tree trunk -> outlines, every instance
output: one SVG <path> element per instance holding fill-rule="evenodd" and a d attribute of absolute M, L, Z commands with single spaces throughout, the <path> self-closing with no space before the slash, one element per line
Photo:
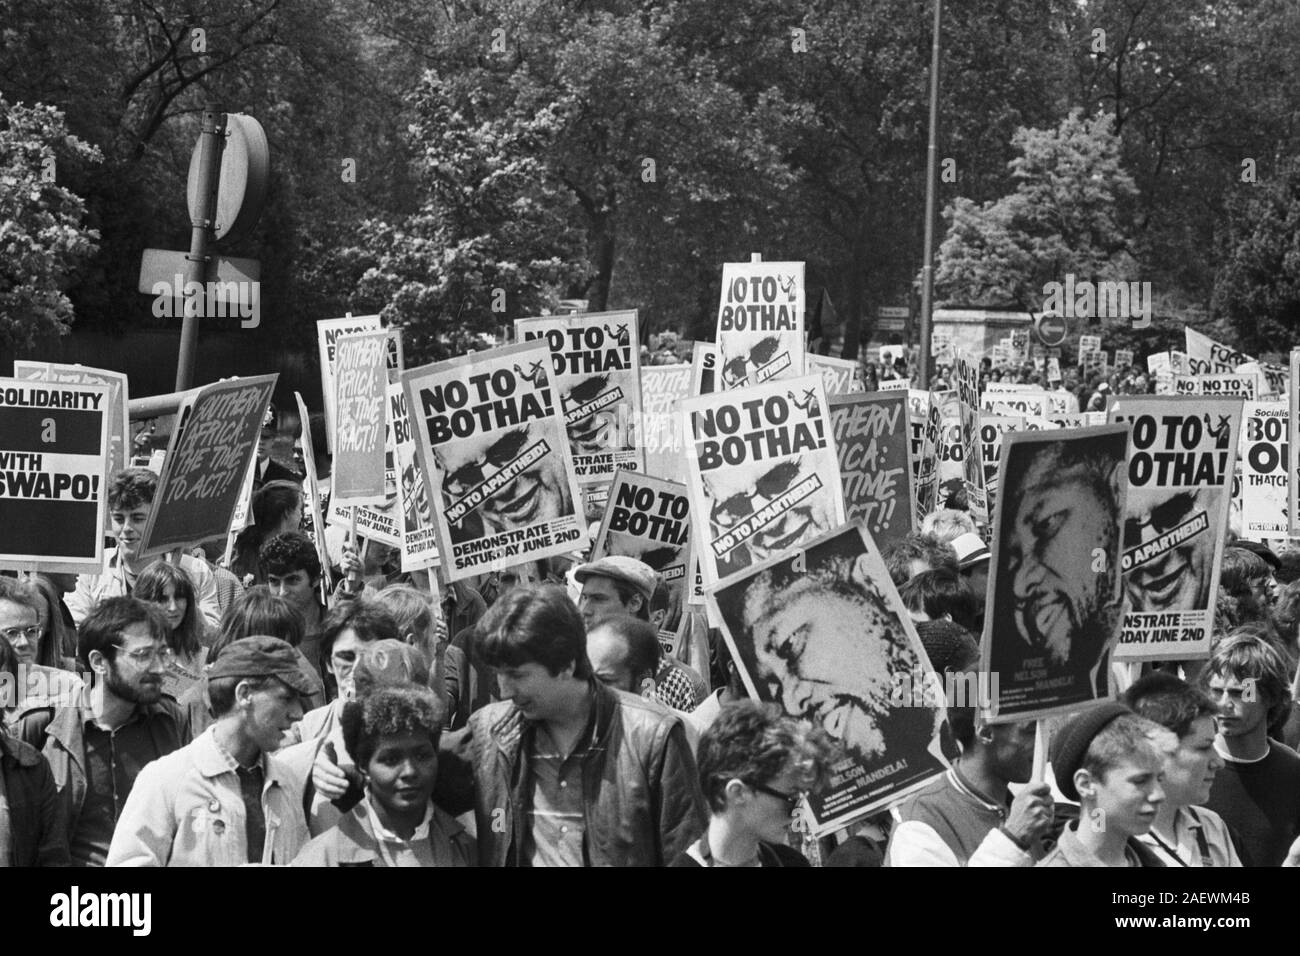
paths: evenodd
<path fill-rule="evenodd" d="M 844 326 L 844 336 L 841 358 L 852 360 L 857 360 L 861 346 L 866 292 L 866 261 L 864 235 L 866 220 L 864 215 L 851 249 L 848 273 L 847 294 L 843 318 Z"/>
<path fill-rule="evenodd" d="M 593 312 L 607 311 L 615 257 L 615 239 L 616 229 L 613 214 L 603 213 L 594 218 L 590 232 L 591 250 L 591 259 L 597 270 L 596 274 L 588 288 L 588 311 Z"/>

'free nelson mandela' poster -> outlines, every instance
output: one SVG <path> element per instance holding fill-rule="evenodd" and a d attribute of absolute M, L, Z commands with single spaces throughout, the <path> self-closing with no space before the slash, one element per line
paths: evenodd
<path fill-rule="evenodd" d="M 941 748 L 941 731 L 945 717 L 945 694 L 940 692 L 926 654 L 871 537 L 858 526 L 846 526 L 821 536 L 794 553 L 770 559 L 728 579 L 708 591 L 708 599 L 723 623 L 722 631 L 748 692 L 756 700 L 778 703 L 785 713 L 821 725 L 843 748 L 842 758 L 833 764 L 828 788 L 808 802 L 816 835 L 836 830 L 895 801 L 925 784 L 948 767 Z M 964 690 L 953 703 L 964 704 Z"/>

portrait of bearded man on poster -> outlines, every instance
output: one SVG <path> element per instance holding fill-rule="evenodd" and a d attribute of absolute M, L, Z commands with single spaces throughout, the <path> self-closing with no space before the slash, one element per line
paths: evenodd
<path fill-rule="evenodd" d="M 1103 426 L 1065 434 L 1057 432 L 1013 433 L 1005 437 L 994 559 L 993 600 L 986 619 L 986 643 L 990 671 L 999 675 L 1002 701 L 1018 713 L 1064 706 L 1108 696 L 1109 655 L 1119 632 L 1122 614 L 1120 547 L 1126 490 L 1126 434 L 1122 426 Z"/>

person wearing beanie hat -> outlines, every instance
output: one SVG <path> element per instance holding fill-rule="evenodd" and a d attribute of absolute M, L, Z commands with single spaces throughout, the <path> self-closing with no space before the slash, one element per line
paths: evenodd
<path fill-rule="evenodd" d="M 253 636 L 226 645 L 208 671 L 208 692 L 216 722 L 191 744 L 144 766 L 123 809 L 108 852 L 107 866 L 222 866 L 288 864 L 309 838 L 302 803 L 302 779 L 292 773 L 272 753 L 291 724 L 303 716 L 299 697 L 312 689 L 300 669 L 295 648 L 278 638 Z"/>
<path fill-rule="evenodd" d="M 1163 867 L 1162 861 L 1136 838 L 1149 831 L 1165 796 L 1161 781 L 1165 752 L 1176 739 L 1170 731 L 1133 713 L 1128 707 L 1115 701 L 1105 701 L 1073 715 L 1055 734 L 1049 753 L 1054 778 L 1063 796 L 1080 802 L 1080 819 L 1063 830 L 1055 847 L 1036 865 L 1048 867 Z"/>

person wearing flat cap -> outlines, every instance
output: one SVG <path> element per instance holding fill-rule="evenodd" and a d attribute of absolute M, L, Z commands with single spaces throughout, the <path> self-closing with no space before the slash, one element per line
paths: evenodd
<path fill-rule="evenodd" d="M 108 853 L 107 866 L 221 866 L 289 864 L 309 838 L 302 800 L 304 780 L 273 755 L 284 733 L 303 715 L 299 697 L 311 691 L 291 645 L 281 639 L 253 636 L 227 645 L 207 671 L 214 725 L 188 745 L 147 765 L 140 773 L 120 817 Z"/>
<path fill-rule="evenodd" d="M 1056 733 L 1048 750 L 1053 774 L 1063 796 L 1080 804 L 1080 819 L 1064 828 L 1056 845 L 1036 866 L 1044 867 L 1164 867 L 1160 859 L 1136 838 L 1149 832 L 1165 796 L 1161 781 L 1165 751 L 1178 742 L 1171 732 L 1114 701 L 1106 701 L 1072 716 Z"/>
<path fill-rule="evenodd" d="M 577 603 L 588 632 L 608 618 L 618 615 L 628 614 L 640 620 L 649 621 L 651 601 L 659 581 L 659 574 L 642 560 L 622 555 L 610 555 L 580 566 L 573 571 L 574 578 L 581 586 L 581 593 Z M 654 677 L 656 685 L 653 698 L 673 709 L 690 712 L 708 695 L 708 687 L 696 672 L 671 654 L 663 654 Z"/>

